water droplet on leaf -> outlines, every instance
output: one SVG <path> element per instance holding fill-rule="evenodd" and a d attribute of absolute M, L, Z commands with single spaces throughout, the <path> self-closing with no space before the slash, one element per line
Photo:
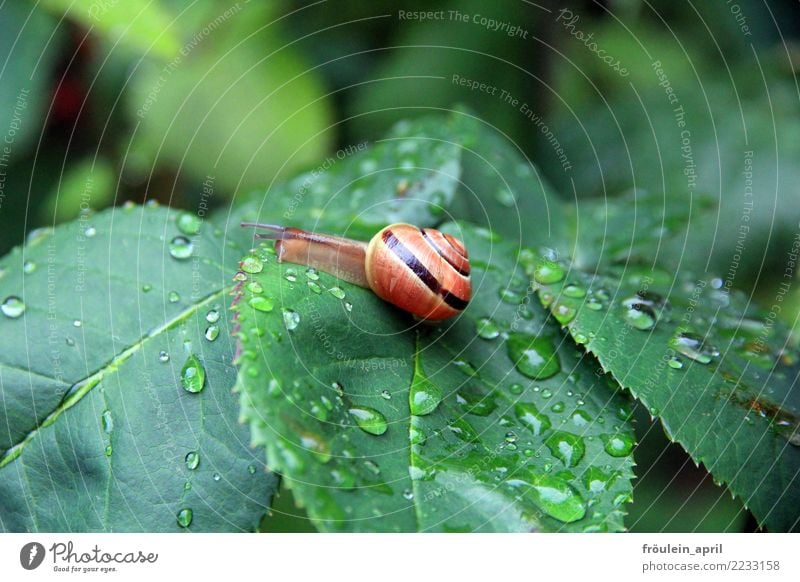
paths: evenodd
<path fill-rule="evenodd" d="M 182 508 L 177 514 L 176 519 L 179 526 L 183 528 L 187 528 L 191 525 L 193 518 L 193 513 L 192 509 L 188 508 Z"/>
<path fill-rule="evenodd" d="M 244 272 L 252 274 L 260 273 L 263 269 L 263 264 L 262 260 L 258 257 L 252 254 L 245 257 L 241 262 L 241 268 Z"/>
<path fill-rule="evenodd" d="M 552 341 L 547 338 L 524 334 L 512 334 L 507 341 L 508 356 L 516 366 L 519 372 L 528 377 L 540 380 L 549 378 L 560 372 L 561 366 Z"/>
<path fill-rule="evenodd" d="M 181 233 L 188 235 L 194 235 L 199 233 L 202 223 L 202 219 L 198 216 L 187 212 L 183 212 L 177 217 L 176 224 Z"/>
<path fill-rule="evenodd" d="M 289 309 L 283 309 L 283 316 L 284 324 L 287 330 L 291 331 L 295 330 L 298 326 L 300 322 L 300 317 L 299 313 Z"/>
<path fill-rule="evenodd" d="M 562 461 L 566 467 L 575 467 L 583 457 L 585 453 L 585 445 L 582 437 L 566 432 L 557 431 L 547 438 L 545 442 L 554 457 Z"/>
<path fill-rule="evenodd" d="M 0 309 L 5 316 L 9 318 L 16 319 L 23 315 L 26 308 L 25 304 L 18 296 L 8 296 L 0 306 Z"/>
<path fill-rule="evenodd" d="M 357 425 L 364 431 L 373 435 L 382 435 L 388 430 L 388 424 L 383 414 L 376 410 L 368 407 L 351 407 L 348 411 L 351 416 L 355 419 Z"/>
<path fill-rule="evenodd" d="M 199 453 L 195 451 L 190 451 L 192 452 L 187 453 L 185 457 L 185 464 L 189 470 L 195 470 L 199 465 L 200 461 L 200 457 Z"/>
<path fill-rule="evenodd" d="M 708 364 L 712 362 L 713 358 L 719 356 L 719 351 L 715 348 L 706 344 L 704 340 L 700 335 L 689 332 L 678 332 L 670 341 L 670 347 L 687 357 L 702 364 Z"/>
<path fill-rule="evenodd" d="M 411 414 L 419 416 L 430 414 L 437 408 L 441 401 L 443 396 L 441 388 L 430 381 L 423 371 L 419 355 L 415 359 L 415 368 L 409 392 L 409 403 Z"/>
<path fill-rule="evenodd" d="M 565 275 L 564 269 L 557 262 L 545 259 L 541 259 L 535 266 L 533 274 L 535 280 L 540 284 L 547 285 L 557 283 L 563 279 Z"/>
<path fill-rule="evenodd" d="M 532 430 L 535 436 L 540 435 L 551 427 L 551 423 L 549 417 L 541 413 L 533 403 L 526 403 L 520 402 L 515 405 L 515 415 L 520 422 Z"/>
<path fill-rule="evenodd" d="M 194 393 L 198 393 L 203 390 L 205 382 L 205 369 L 196 355 L 192 354 L 187 359 L 181 371 L 181 382 L 183 387 L 187 392 Z"/>
<path fill-rule="evenodd" d="M 215 341 L 219 335 L 219 327 L 215 325 L 211 325 L 206 329 L 204 334 L 205 338 L 209 341 Z"/>
<path fill-rule="evenodd" d="M 113 431 L 114 425 L 112 414 L 110 410 L 105 410 L 101 416 L 101 424 L 103 431 L 109 434 Z"/>
<path fill-rule="evenodd" d="M 254 309 L 258 311 L 265 312 L 271 312 L 274 308 L 274 301 L 270 298 L 263 296 L 253 296 L 248 301 L 248 305 Z"/>
<path fill-rule="evenodd" d="M 500 330 L 497 324 L 490 318 L 480 318 L 477 323 L 477 333 L 480 338 L 489 340 L 496 338 L 500 335 Z"/>
<path fill-rule="evenodd" d="M 181 260 L 188 259 L 192 254 L 194 247 L 192 242 L 186 236 L 175 236 L 169 244 L 169 252 L 172 257 Z"/>
<path fill-rule="evenodd" d="M 602 435 L 601 437 L 604 442 L 604 449 L 607 454 L 614 457 L 622 457 L 627 456 L 632 452 L 635 442 L 632 436 L 624 433 L 619 433 L 612 435 Z"/>

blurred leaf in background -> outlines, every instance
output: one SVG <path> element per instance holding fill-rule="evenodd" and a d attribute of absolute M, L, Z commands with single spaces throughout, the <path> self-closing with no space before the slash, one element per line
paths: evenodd
<path fill-rule="evenodd" d="M 59 17 L 64 16 L 81 24 L 85 29 L 124 47 L 132 49 L 140 53 L 147 53 L 163 58 L 172 58 L 178 53 L 179 45 L 172 23 L 172 15 L 155 0 L 41 0 L 40 5 Z"/>
<path fill-rule="evenodd" d="M 661 233 L 663 256 L 683 268 L 726 276 L 726 285 L 766 295 L 779 280 L 768 274 L 782 262 L 800 221 L 797 160 L 800 155 L 800 106 L 795 76 L 779 63 L 787 61 L 769 11 L 755 2 L 742 2 L 739 8 L 748 15 L 749 36 L 728 9 L 705 7 L 678 10 L 644 7 L 624 23 L 616 18 L 593 19 L 588 11 L 575 9 L 570 18 L 558 21 L 565 58 L 564 66 L 554 67 L 556 88 L 564 102 L 554 102 L 554 129 L 577 170 L 569 174 L 559 171 L 548 143 L 540 140 L 536 157 L 545 173 L 563 191 L 582 199 L 615 196 L 636 187 L 661 200 L 665 228 Z M 598 47 L 621 59 L 631 73 L 623 78 L 573 35 L 576 31 L 592 35 Z M 646 208 L 634 208 L 628 230 L 638 232 L 653 214 Z"/>
<path fill-rule="evenodd" d="M 31 152 L 39 140 L 54 90 L 51 80 L 55 73 L 59 57 L 66 39 L 55 18 L 22 0 L 3 2 L 0 6 L 0 252 L 4 252 L 23 240 L 25 229 L 25 217 L 30 207 L 35 207 L 42 182 L 39 176 L 34 175 Z"/>
<path fill-rule="evenodd" d="M 112 166 L 108 161 L 102 158 L 92 159 L 88 158 L 69 165 L 59 179 L 58 183 L 48 195 L 40 211 L 40 219 L 43 224 L 54 224 L 77 218 L 81 212 L 93 208 L 104 208 L 113 204 L 116 187 L 116 175 Z"/>
<path fill-rule="evenodd" d="M 285 176 L 322 158 L 329 148 L 332 117 L 323 88 L 315 71 L 308 69 L 302 57 L 281 34 L 280 11 L 264 4 L 199 2 L 186 9 L 176 20 L 176 27 L 182 31 L 180 53 L 168 63 L 147 59 L 134 70 L 127 102 L 129 113 L 136 123 L 130 148 L 146 168 L 167 163 L 176 166 L 182 176 L 202 181 L 208 176 L 214 176 L 222 189 L 232 194 L 235 190 L 266 187 L 277 175 Z"/>
<path fill-rule="evenodd" d="M 0 159 L 5 167 L 11 156 L 19 156 L 18 151 L 23 150 L 31 145 L 43 124 L 45 110 L 50 96 L 49 80 L 54 68 L 54 58 L 62 46 L 62 35 L 56 29 L 57 23 L 53 18 L 23 2 L 4 2 L 0 9 L 0 129 L 4 148 L 11 151 Z"/>
<path fill-rule="evenodd" d="M 402 5 L 389 16 L 397 23 L 387 49 L 379 52 L 381 60 L 370 77 L 371 82 L 357 87 L 347 107 L 357 134 L 374 136 L 396 120 L 424 114 L 432 108 L 450 109 L 454 104 L 464 103 L 482 113 L 494 126 L 516 139 L 520 139 L 530 130 L 518 111 L 502 100 L 502 90 L 517 99 L 537 100 L 537 95 L 529 89 L 540 84 L 536 74 L 541 74 L 543 62 L 532 49 L 535 45 L 533 38 L 536 21 L 545 12 L 534 9 L 521 11 L 519 6 L 512 2 L 489 4 L 480 0 L 463 0 L 455 2 L 443 2 L 425 8 L 438 12 L 442 18 L 422 20 L 399 16 L 410 11 Z M 509 24 L 508 29 L 493 30 L 490 23 Z M 466 83 L 475 81 L 475 88 Z"/>

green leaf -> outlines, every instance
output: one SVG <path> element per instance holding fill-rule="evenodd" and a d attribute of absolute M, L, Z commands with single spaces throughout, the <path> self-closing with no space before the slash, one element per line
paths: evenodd
<path fill-rule="evenodd" d="M 708 233 L 706 222 L 718 208 L 717 201 L 710 196 L 699 194 L 692 197 L 690 205 L 680 198 L 641 190 L 631 190 L 613 198 L 583 200 L 567 209 L 564 229 L 571 233 L 566 238 L 571 244 L 570 252 L 575 266 L 585 270 L 602 270 L 609 267 L 629 264 L 642 265 L 657 264 L 663 268 L 678 269 L 705 268 L 708 257 L 701 253 L 688 252 L 690 248 L 701 248 Z"/>
<path fill-rule="evenodd" d="M 0 149 L 0 167 L 6 167 L 26 148 L 42 128 L 49 92 L 48 88 L 64 38 L 58 28 L 58 22 L 43 11 L 23 2 L 5 2 L 0 9 L 0 54 L 4 55 L 0 70 L 0 135 L 3 145 Z"/>
<path fill-rule="evenodd" d="M 661 421 L 669 438 L 683 446 L 696 462 L 704 464 L 718 482 L 724 482 L 753 511 L 760 523 L 775 531 L 797 530 L 800 519 L 800 490 L 794 485 L 800 475 L 800 363 L 796 346 L 787 342 L 787 330 L 775 319 L 783 297 L 779 295 L 770 311 L 758 311 L 744 295 L 729 290 L 721 279 L 692 279 L 687 275 L 673 277 L 663 272 L 628 267 L 618 275 L 591 275 L 571 269 L 559 281 L 540 284 L 539 297 L 577 342 L 596 356 L 603 370 L 611 373 L 620 384 L 632 391 Z M 527 266 L 528 272 L 536 272 L 535 258 Z"/>
<path fill-rule="evenodd" d="M 294 226 L 366 240 L 389 223 L 407 222 L 423 227 L 436 225 L 445 218 L 457 195 L 461 170 L 460 158 L 462 151 L 457 139 L 453 119 L 433 117 L 410 122 L 399 122 L 387 136 L 370 147 L 361 145 L 325 159 L 318 167 L 272 188 L 267 193 L 255 192 L 239 202 L 238 212 L 248 220 Z"/>
<path fill-rule="evenodd" d="M 140 122 L 133 137 L 132 149 L 141 157 L 143 166 L 167 162 L 199 182 L 213 176 L 219 187 L 229 195 L 241 189 L 258 188 L 271 183 L 278 175 L 285 177 L 322 159 L 331 144 L 331 112 L 317 73 L 306 66 L 301 57 L 280 35 L 277 24 L 262 26 L 262 22 L 270 20 L 270 7 L 265 4 L 236 4 L 223 11 L 215 4 L 202 3 L 185 16 L 192 25 L 180 53 L 168 63 L 148 62 L 137 70 L 126 98 L 129 111 Z"/>
<path fill-rule="evenodd" d="M 121 44 L 142 53 L 154 54 L 162 58 L 171 58 L 178 54 L 180 47 L 176 32 L 172 25 L 173 16 L 156 0 L 110 0 L 106 1 L 88 0 L 41 0 L 42 6 L 59 17 L 64 16 L 74 20 L 112 42 Z"/>
<path fill-rule="evenodd" d="M 507 138 L 466 111 L 457 111 L 447 116 L 432 116 L 397 123 L 388 134 L 370 147 L 353 147 L 342 155 L 329 157 L 317 168 L 270 189 L 266 196 L 258 191 L 239 203 L 247 216 L 255 220 L 305 227 L 320 232 L 334 232 L 365 241 L 389 223 L 406 222 L 423 227 L 436 225 L 454 215 L 501 233 L 509 242 L 538 246 L 564 247 L 566 209 L 538 170 Z M 536 228 L 529 228 L 526 223 L 529 217 L 536 217 Z"/>
<path fill-rule="evenodd" d="M 797 204 L 799 177 L 795 161 L 800 155 L 800 119 L 795 78 L 771 73 L 766 62 L 722 63 L 701 59 L 691 60 L 708 69 L 696 71 L 686 67 L 687 59 L 704 51 L 685 52 L 671 40 L 642 27 L 636 34 L 613 23 L 624 46 L 642 43 L 652 52 L 652 59 L 635 46 L 621 52 L 636 72 L 631 78 L 621 78 L 579 42 L 575 48 L 605 73 L 590 83 L 584 76 L 584 67 L 561 68 L 576 84 L 561 85 L 559 93 L 568 100 L 552 124 L 577 171 L 571 174 L 551 170 L 548 175 L 563 191 L 574 191 L 579 197 L 576 212 L 579 252 L 591 255 L 604 250 L 603 265 L 626 257 L 646 264 L 652 261 L 665 270 L 689 269 L 722 273 L 733 270 L 738 288 L 747 290 L 756 285 L 767 286 L 772 282 L 763 276 L 765 263 L 777 268 L 786 247 L 790 246 L 800 220 Z M 545 143 L 537 160 L 544 169 L 554 168 Z M 600 36 L 597 44 L 610 52 L 619 50 Z M 575 101 L 594 95 L 591 104 Z M 752 58 L 752 47 L 746 43 L 747 57 Z M 752 82 L 753 72 L 758 70 L 758 82 Z M 600 263 L 584 262 L 596 269 Z M 603 208 L 615 216 L 605 217 Z"/>
<path fill-rule="evenodd" d="M 233 351 L 225 309 L 232 283 L 222 232 L 212 223 L 156 207 L 126 206 L 95 214 L 54 229 L 33 232 L 24 248 L 17 248 L 0 263 L 0 531 L 178 531 L 178 514 L 191 509 L 189 529 L 199 531 L 255 530 L 277 483 L 247 447 L 247 429 L 236 424 L 236 402 L 230 391 L 234 384 Z M 188 374 L 186 363 L 195 363 L 194 374 Z"/>
<path fill-rule="evenodd" d="M 41 222 L 45 224 L 51 224 L 77 218 L 81 211 L 81 207 L 91 202 L 92 208 L 102 208 L 112 204 L 114 199 L 116 176 L 113 168 L 110 162 L 102 158 L 91 159 L 87 158 L 70 165 L 66 170 L 55 188 L 49 193 L 45 202 L 40 210 Z"/>
<path fill-rule="evenodd" d="M 236 334 L 242 343 L 238 361 L 242 416 L 251 425 L 253 444 L 265 447 L 272 468 L 280 473 L 316 525 L 323 530 L 376 531 L 586 531 L 623 529 L 624 503 L 630 500 L 633 438 L 624 401 L 615 395 L 617 385 L 594 373 L 593 365 L 545 319 L 545 311 L 530 303 L 529 282 L 516 267 L 516 249 L 482 227 L 450 225 L 447 231 L 463 239 L 471 255 L 474 296 L 462 317 L 437 325 L 420 325 L 370 292 L 297 265 L 278 264 L 270 247 L 257 248 L 240 278 Z"/>
<path fill-rule="evenodd" d="M 487 227 L 499 233 L 510 243 L 536 247 L 565 247 L 567 216 L 564 205 L 542 173 L 507 135 L 466 111 L 459 111 L 452 114 L 455 130 L 463 149 L 461 153 L 462 179 L 451 211 L 452 215 Z"/>

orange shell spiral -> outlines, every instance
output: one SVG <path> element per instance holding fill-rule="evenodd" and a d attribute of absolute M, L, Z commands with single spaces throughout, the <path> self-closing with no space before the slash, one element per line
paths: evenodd
<path fill-rule="evenodd" d="M 433 229 L 421 229 L 415 226 L 400 223 L 385 227 L 371 240 L 367 249 L 366 262 L 367 280 L 372 290 L 384 300 L 425 320 L 442 320 L 456 315 L 465 309 L 471 297 L 470 268 L 467 252 L 462 242 L 456 238 Z"/>

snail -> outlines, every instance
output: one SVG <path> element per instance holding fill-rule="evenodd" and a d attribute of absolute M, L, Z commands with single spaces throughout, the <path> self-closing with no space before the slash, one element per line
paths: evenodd
<path fill-rule="evenodd" d="M 252 227 L 270 232 L 256 234 L 257 238 L 275 240 L 275 248 L 279 261 L 305 265 L 327 272 L 343 280 L 372 290 L 382 299 L 424 320 L 439 321 L 456 315 L 465 309 L 471 297 L 470 268 L 467 250 L 459 239 L 434 229 L 421 228 L 405 223 L 392 224 L 379 231 L 368 243 L 331 235 L 314 233 L 296 228 L 256 223 L 242 223 L 242 227 Z"/>

